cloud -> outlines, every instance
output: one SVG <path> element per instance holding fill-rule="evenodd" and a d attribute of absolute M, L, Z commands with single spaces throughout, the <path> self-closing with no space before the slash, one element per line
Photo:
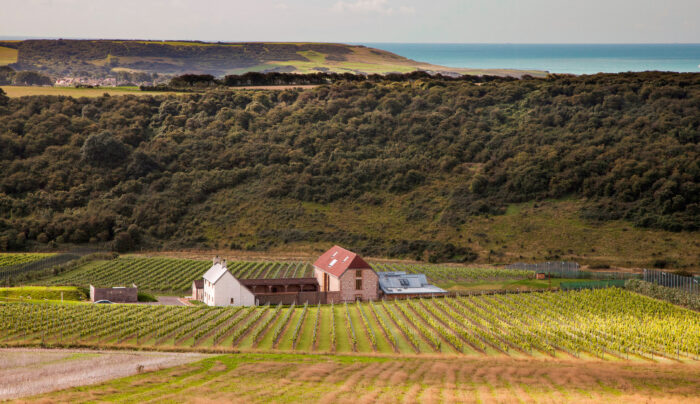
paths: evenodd
<path fill-rule="evenodd" d="M 369 13 L 375 13 L 388 15 L 395 14 L 415 14 L 415 8 L 408 6 L 393 7 L 389 5 L 387 0 L 364 0 L 346 1 L 342 0 L 337 2 L 336 2 L 332 8 L 333 11 L 340 12 Z"/>

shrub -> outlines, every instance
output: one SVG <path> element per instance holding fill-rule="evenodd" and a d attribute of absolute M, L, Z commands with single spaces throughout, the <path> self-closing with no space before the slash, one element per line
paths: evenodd
<path fill-rule="evenodd" d="M 149 293 L 141 291 L 138 291 L 137 298 L 139 302 L 157 302 L 158 300 L 155 296 Z"/>

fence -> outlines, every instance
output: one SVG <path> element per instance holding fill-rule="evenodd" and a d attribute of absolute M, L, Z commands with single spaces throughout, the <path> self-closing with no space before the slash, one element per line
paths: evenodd
<path fill-rule="evenodd" d="M 563 261 L 561 262 L 550 262 L 530 264 L 524 263 L 517 263 L 508 265 L 504 268 L 508 269 L 529 270 L 539 273 L 543 273 L 555 276 L 560 278 L 579 279 L 614 279 L 618 280 L 635 279 L 640 278 L 641 274 L 617 272 L 606 272 L 581 270 L 579 264 L 575 262 L 569 262 Z"/>
<path fill-rule="evenodd" d="M 647 282 L 654 283 L 662 286 L 680 289 L 688 293 L 700 294 L 700 282 L 697 278 L 678 275 L 661 271 L 644 269 L 642 279 Z"/>
<path fill-rule="evenodd" d="M 580 267 L 578 263 L 574 262 L 560 261 L 562 262 L 550 262 L 529 264 L 527 263 L 518 263 L 507 265 L 505 269 L 530 270 L 539 273 L 554 274 L 564 278 L 578 278 L 580 271 Z"/>

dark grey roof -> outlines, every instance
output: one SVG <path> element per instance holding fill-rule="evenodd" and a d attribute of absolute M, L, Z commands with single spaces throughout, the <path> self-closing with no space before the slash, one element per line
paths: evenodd
<path fill-rule="evenodd" d="M 386 294 L 442 294 L 447 292 L 436 286 L 429 284 L 424 274 L 408 274 L 405 272 L 378 272 L 380 289 Z"/>

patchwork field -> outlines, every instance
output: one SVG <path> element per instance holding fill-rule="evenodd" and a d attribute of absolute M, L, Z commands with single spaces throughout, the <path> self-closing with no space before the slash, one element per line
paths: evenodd
<path fill-rule="evenodd" d="M 632 366 L 625 362 L 494 358 L 390 358 L 301 355 L 274 355 L 242 354 L 216 356 L 197 362 L 155 372 L 136 375 L 85 388 L 76 388 L 29 398 L 30 402 L 132 402 L 136 403 L 185 402 L 252 402 L 391 403 L 446 402 L 450 403 L 557 402 L 593 403 L 612 402 L 700 403 L 700 367 L 696 364 L 663 364 L 639 363 Z"/>
<path fill-rule="evenodd" d="M 695 362 L 700 357 L 700 313 L 692 311 L 616 288 L 571 292 L 554 292 L 314 306 L 238 307 L 225 308 L 124 305 L 0 303 L 0 344 L 5 346 L 34 345 L 63 347 L 134 348 L 216 351 L 281 351 L 394 354 L 436 354 L 480 356 L 622 359 L 652 361 Z"/>
<path fill-rule="evenodd" d="M 201 277 L 211 265 L 212 261 L 154 257 L 127 257 L 106 261 L 93 261 L 67 273 L 41 281 L 45 285 L 63 285 L 86 286 L 91 284 L 102 286 L 122 286 L 134 283 L 143 290 L 172 293 L 184 293 L 190 289 L 192 281 Z M 476 268 L 460 266 L 390 263 L 374 262 L 373 267 L 378 271 L 404 271 L 410 273 L 425 273 L 431 281 L 439 285 L 444 284 L 452 286 L 457 283 L 473 282 L 515 281 L 533 278 L 533 272 L 527 271 L 492 268 Z M 229 271 L 236 277 L 242 279 L 313 277 L 313 268 L 308 262 L 296 261 L 230 261 L 228 265 Z"/>
<path fill-rule="evenodd" d="M 97 383 L 142 372 L 158 370 L 202 359 L 205 355 L 189 353 L 185 354 L 162 353 L 85 351 L 71 350 L 7 349 L 0 351 L 0 400 L 38 394 L 71 387 Z"/>

